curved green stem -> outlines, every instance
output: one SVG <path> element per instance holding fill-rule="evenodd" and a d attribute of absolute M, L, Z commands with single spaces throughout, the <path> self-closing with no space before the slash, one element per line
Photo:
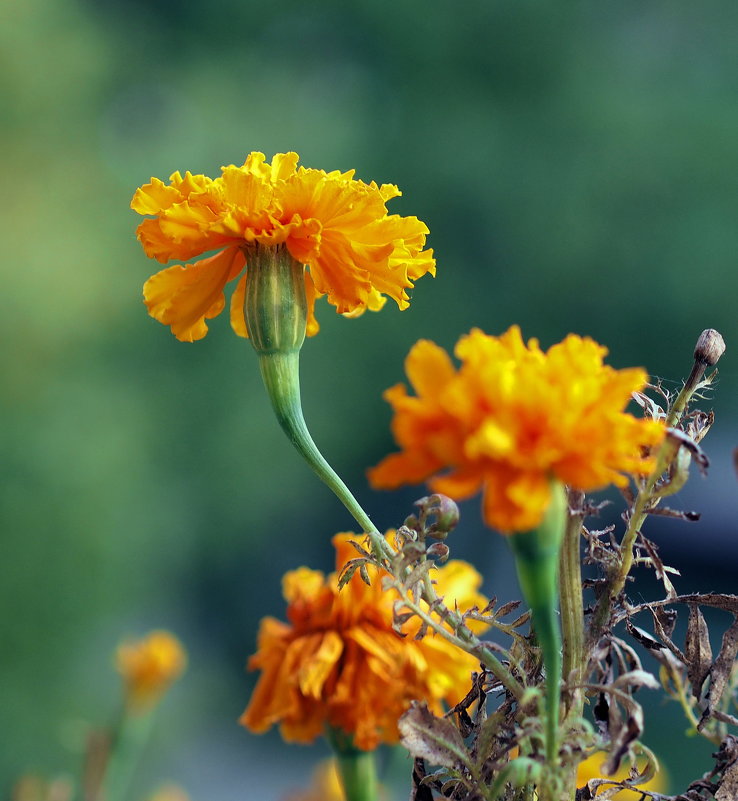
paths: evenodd
<path fill-rule="evenodd" d="M 327 485 L 343 504 L 364 532 L 371 536 L 373 546 L 382 556 L 391 557 L 393 553 L 368 516 L 348 488 L 319 451 L 308 430 L 301 407 L 299 379 L 299 350 L 284 353 L 258 353 L 262 378 L 279 423 L 296 449 L 319 478 Z"/>

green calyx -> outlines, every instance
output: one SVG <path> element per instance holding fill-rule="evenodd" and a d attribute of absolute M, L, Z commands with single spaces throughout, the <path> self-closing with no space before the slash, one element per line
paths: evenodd
<path fill-rule="evenodd" d="M 304 341 L 306 330 L 307 308 L 304 275 L 304 266 L 297 262 L 283 245 L 271 247 L 258 245 L 247 248 L 248 276 L 244 306 L 244 315 L 251 342 L 258 355 L 282 354 L 298 352 Z"/>
<path fill-rule="evenodd" d="M 523 594 L 532 614 L 533 628 L 542 651 L 546 677 L 546 756 L 550 764 L 557 759 L 558 749 L 559 706 L 561 663 L 561 638 L 557 614 L 558 591 L 557 580 L 559 553 L 565 525 L 566 497 L 563 485 L 557 482 L 551 482 L 552 497 L 544 518 L 538 528 L 510 535 L 509 541 L 515 557 L 518 577 Z"/>

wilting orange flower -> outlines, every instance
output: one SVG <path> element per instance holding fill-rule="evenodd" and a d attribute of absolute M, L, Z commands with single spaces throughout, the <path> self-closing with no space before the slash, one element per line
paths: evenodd
<path fill-rule="evenodd" d="M 350 316 L 381 308 L 388 295 L 403 309 L 410 305 L 407 291 L 420 276 L 436 272 L 431 250 L 423 251 L 428 228 L 418 218 L 387 214 L 386 202 L 402 194 L 396 186 L 355 181 L 353 170 L 345 172 L 297 168 L 298 157 L 296 153 L 276 154 L 270 166 L 262 153 L 251 153 L 242 167 L 226 166 L 218 178 L 174 172 L 168 185 L 156 178 L 136 191 L 130 206 L 141 215 L 151 215 L 138 226 L 137 235 L 147 255 L 165 264 L 169 260 L 185 261 L 209 252 L 214 255 L 188 265 L 170 267 L 154 275 L 144 286 L 144 300 L 152 316 L 170 327 L 177 338 L 186 342 L 201 339 L 207 332 L 206 320 L 219 314 L 225 305 L 224 286 L 244 272 L 251 248 L 284 245 L 297 262 L 306 265 L 305 280 L 308 303 L 308 336 L 319 330 L 314 315 L 315 298 L 325 295 L 339 313 Z M 231 302 L 231 325 L 240 336 L 247 336 L 243 310 L 248 270 L 238 283 Z"/>
<path fill-rule="evenodd" d="M 462 364 L 457 370 L 446 351 L 432 342 L 422 339 L 411 349 L 404 367 L 417 396 L 409 396 L 404 385 L 395 385 L 384 394 L 394 410 L 392 433 L 402 452 L 390 455 L 368 473 L 372 485 L 382 489 L 428 480 L 432 490 L 460 500 L 484 489 L 484 514 L 487 524 L 503 532 L 526 531 L 539 524 L 549 503 L 552 478 L 586 492 L 613 483 L 621 487 L 627 483 L 626 474 L 649 472 L 654 462 L 648 451 L 663 438 L 664 427 L 658 422 L 637 419 L 623 411 L 633 392 L 641 389 L 648 377 L 640 368 L 616 370 L 602 363 L 607 350 L 591 339 L 570 335 L 544 353 L 535 338 L 525 344 L 516 325 L 499 337 L 488 336 L 476 328 L 460 339 L 454 352 Z"/>
<path fill-rule="evenodd" d="M 320 572 L 303 567 L 284 575 L 283 588 L 289 624 L 269 617 L 262 620 L 258 638 L 258 651 L 249 661 L 248 668 L 262 670 L 249 705 L 239 721 L 254 732 L 264 732 L 277 722 L 286 741 L 311 742 L 329 725 L 352 735 L 357 746 L 368 751 L 381 743 L 398 742 L 397 720 L 413 699 L 425 700 L 436 713 L 441 711 L 441 701 L 456 703 L 468 690 L 469 676 L 479 664 L 471 657 L 432 633 L 417 641 L 412 620 L 407 624 L 408 637 L 400 637 L 392 628 L 392 594 L 382 590 L 376 568 L 369 567 L 371 586 L 365 584 L 357 572 L 339 593 L 337 572 L 326 577 Z M 477 591 L 482 579 L 473 566 L 453 560 L 432 574 L 440 594 L 452 608 L 454 600 L 462 611 L 473 606 L 483 607 L 488 601 Z M 349 542 L 358 536 L 346 533 L 334 536 L 337 570 L 356 554 Z"/>
<path fill-rule="evenodd" d="M 178 639 L 167 631 L 153 631 L 141 640 L 123 642 L 116 651 L 116 665 L 124 680 L 127 701 L 132 708 L 145 709 L 155 704 L 169 687 L 184 671 L 186 664 L 186 654 Z"/>

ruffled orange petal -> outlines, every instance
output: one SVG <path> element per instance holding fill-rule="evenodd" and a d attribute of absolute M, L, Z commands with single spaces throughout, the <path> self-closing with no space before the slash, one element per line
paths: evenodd
<path fill-rule="evenodd" d="M 214 317 L 222 311 L 225 301 L 223 290 L 226 283 L 237 275 L 243 267 L 245 260 L 239 248 L 233 247 L 187 266 L 174 266 L 161 271 L 149 279 L 144 286 L 144 300 L 151 316 L 163 323 L 170 326 L 173 334 L 181 341 L 195 341 L 205 336 L 208 330 L 205 320 Z"/>
<path fill-rule="evenodd" d="M 419 340 L 411 349 L 405 361 L 405 368 L 408 379 L 418 395 L 431 399 L 437 398 L 445 388 L 448 382 L 453 379 L 455 372 L 454 366 L 448 354 L 445 350 L 429 340 Z"/>
<path fill-rule="evenodd" d="M 550 481 L 547 475 L 532 471 L 515 475 L 503 465 L 495 472 L 488 472 L 484 485 L 483 508 L 485 523 L 503 533 L 531 530 L 539 525 L 543 519 L 551 497 Z"/>
<path fill-rule="evenodd" d="M 319 699 L 326 680 L 335 667 L 344 649 L 343 640 L 335 631 L 328 631 L 322 634 L 316 635 L 319 644 L 310 657 L 304 661 L 297 673 L 298 686 L 303 695 Z"/>
<path fill-rule="evenodd" d="M 426 479 L 442 466 L 436 459 L 429 458 L 427 454 L 414 452 L 410 453 L 403 452 L 389 455 L 374 467 L 367 470 L 367 476 L 371 486 L 377 489 L 391 490 L 408 483 L 420 483 Z"/>
<path fill-rule="evenodd" d="M 433 491 L 461 500 L 471 497 L 479 491 L 483 482 L 483 478 L 477 469 L 458 469 L 443 475 L 433 477 L 428 483 Z"/>
<path fill-rule="evenodd" d="M 381 295 L 378 289 L 372 288 L 368 294 L 365 302 L 365 306 L 359 306 L 352 311 L 342 313 L 343 316 L 349 319 L 354 319 L 360 317 L 366 311 L 378 311 L 382 309 L 386 302 L 387 298 Z"/>
<path fill-rule="evenodd" d="M 151 182 L 137 189 L 131 202 L 131 209 L 142 215 L 154 215 L 176 203 L 181 201 L 183 195 L 175 186 L 168 185 L 156 178 L 152 178 Z"/>
<path fill-rule="evenodd" d="M 281 712 L 277 711 L 290 704 L 284 701 L 286 688 L 280 680 L 280 669 L 283 664 L 289 641 L 289 627 L 272 618 L 266 618 L 261 621 L 258 640 L 259 650 L 248 662 L 249 669 L 261 669 L 262 673 L 253 692 L 249 705 L 238 721 L 254 732 L 265 732 L 279 719 Z M 280 700 L 275 704 L 275 698 Z"/>

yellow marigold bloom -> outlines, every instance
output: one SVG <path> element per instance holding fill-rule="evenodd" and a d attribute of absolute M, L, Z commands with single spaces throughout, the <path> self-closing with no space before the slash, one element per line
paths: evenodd
<path fill-rule="evenodd" d="M 186 654 L 179 640 L 168 631 L 153 631 L 141 640 L 124 642 L 118 648 L 116 654 L 116 666 L 124 681 L 127 701 L 132 708 L 145 709 L 155 704 L 169 687 L 184 671 L 186 664 Z"/>
<path fill-rule="evenodd" d="M 258 652 L 249 660 L 248 668 L 262 670 L 250 702 L 239 722 L 255 732 L 264 732 L 277 722 L 286 741 L 311 742 L 329 725 L 350 734 L 359 748 L 369 751 L 381 743 L 398 742 L 397 720 L 413 699 L 425 700 L 439 714 L 442 700 L 454 704 L 467 692 L 470 674 L 478 665 L 475 659 L 429 633 L 423 640 L 412 639 L 418 622 L 409 621 L 404 639 L 392 629 L 392 594 L 382 590 L 377 569 L 370 567 L 371 587 L 364 583 L 357 572 L 339 593 L 337 572 L 326 577 L 320 572 L 303 567 L 284 575 L 283 588 L 289 624 L 269 617 L 262 620 L 258 638 Z M 484 607 L 488 600 L 477 591 L 482 577 L 467 563 L 452 561 L 432 574 L 450 607 L 455 600 L 461 611 L 474 606 Z M 344 533 L 334 536 L 337 570 L 357 555 L 349 541 L 358 535 Z"/>
<path fill-rule="evenodd" d="M 325 295 L 340 314 L 352 316 L 381 308 L 388 295 L 403 309 L 409 305 L 408 291 L 419 276 L 436 272 L 431 250 L 423 250 L 428 229 L 418 218 L 387 214 L 386 202 L 402 194 L 395 185 L 367 184 L 354 178 L 354 171 L 338 172 L 297 167 L 297 153 L 276 154 L 269 165 L 262 153 L 252 152 L 241 167 L 226 166 L 218 178 L 175 172 L 167 184 L 155 178 L 137 190 L 130 206 L 141 215 L 149 215 L 136 231 L 147 255 L 165 264 L 169 260 L 185 261 L 212 251 L 209 257 L 187 265 L 170 267 L 149 278 L 144 287 L 144 300 L 152 316 L 170 327 L 177 338 L 186 342 L 201 339 L 207 332 L 206 320 L 219 314 L 225 305 L 224 286 L 245 271 L 251 248 L 284 245 L 296 261 L 306 266 L 305 280 L 308 303 L 308 336 L 319 330 L 314 315 L 315 298 Z M 231 299 L 231 325 L 239 335 L 248 336 L 243 311 L 248 270 L 241 278 Z"/>
<path fill-rule="evenodd" d="M 526 344 L 517 325 L 498 338 L 475 329 L 459 340 L 454 353 L 462 364 L 457 370 L 447 352 L 429 340 L 421 340 L 411 349 L 404 366 L 416 395 L 411 397 L 400 383 L 384 393 L 395 412 L 391 430 L 402 452 L 390 455 L 369 472 L 370 483 L 381 489 L 427 480 L 433 490 L 463 500 L 482 489 L 484 514 L 487 524 L 505 533 L 529 530 L 540 524 L 550 499 L 552 478 L 587 492 L 613 483 L 621 487 L 627 483 L 626 474 L 648 473 L 654 462 L 650 449 L 663 438 L 664 426 L 653 421 L 640 420 L 624 412 L 632 392 L 642 389 L 648 377 L 641 368 L 617 370 L 603 364 L 607 349 L 588 338 L 570 335 L 544 353 L 534 338 Z"/>
<path fill-rule="evenodd" d="M 606 776 L 603 772 L 603 767 L 607 759 L 607 754 L 603 752 L 598 752 L 589 757 L 578 766 L 577 787 L 581 788 L 591 779 L 600 778 L 621 781 L 628 778 L 629 766 L 626 761 L 619 769 L 614 776 Z M 650 780 L 639 785 L 638 788 L 664 793 L 666 786 L 665 774 L 661 770 Z M 642 794 L 636 789 L 624 789 L 613 796 L 613 801 L 640 801 Z M 601 793 L 608 789 L 609 785 L 603 785 L 599 792 Z"/>

